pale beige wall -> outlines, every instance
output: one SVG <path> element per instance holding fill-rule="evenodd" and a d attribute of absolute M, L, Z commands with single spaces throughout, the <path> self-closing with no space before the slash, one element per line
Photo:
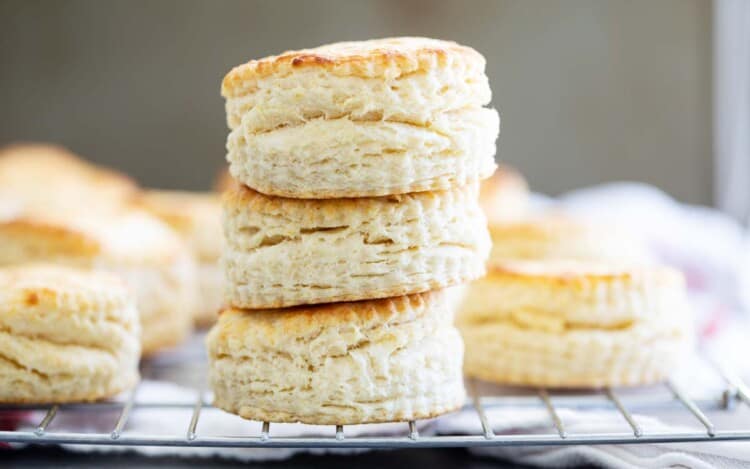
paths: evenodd
<path fill-rule="evenodd" d="M 226 130 L 218 88 L 222 76 L 231 66 L 249 58 L 330 41 L 407 34 L 450 38 L 474 46 L 487 56 L 495 98 L 503 119 L 499 157 L 522 168 L 536 189 L 552 193 L 606 180 L 635 179 L 654 183 L 686 201 L 709 203 L 711 191 L 710 116 L 710 2 L 701 0 L 621 1 L 400 1 L 189 1 L 87 1 L 53 2 L 0 1 L 0 143 L 18 139 L 58 140 L 85 154 L 136 174 L 144 183 L 172 187 L 207 188 L 214 168 L 221 164 Z"/>

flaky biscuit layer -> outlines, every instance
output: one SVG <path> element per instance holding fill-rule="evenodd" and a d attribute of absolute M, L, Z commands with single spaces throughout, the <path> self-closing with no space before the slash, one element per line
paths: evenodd
<path fill-rule="evenodd" d="M 165 225 L 148 214 L 136 210 L 115 214 L 66 218 L 60 215 L 13 218 L 0 221 L 0 265 L 16 265 L 31 262 L 49 262 L 81 268 L 112 272 L 121 276 L 136 295 L 143 333 L 143 353 L 147 355 L 180 342 L 190 333 L 196 298 L 195 263 L 182 240 Z"/>
<path fill-rule="evenodd" d="M 49 265 L 32 265 L 0 269 L 0 403 L 53 403 L 96 400 L 109 397 L 134 385 L 138 379 L 138 364 L 140 353 L 138 314 L 131 294 L 121 280 L 111 275 Z"/>
<path fill-rule="evenodd" d="M 466 344 L 466 354 L 464 369 L 466 375 L 503 384 L 565 388 L 598 388 L 608 386 L 637 386 L 657 383 L 664 380 L 680 366 L 690 354 L 692 339 L 688 320 L 682 317 L 682 321 L 638 323 L 614 330 L 577 329 L 558 332 L 531 328 L 511 321 L 503 322 L 495 321 L 484 324 L 461 325 L 460 330 Z"/>
<path fill-rule="evenodd" d="M 392 38 L 380 40 L 332 44 L 309 50 L 295 51 L 252 61 L 234 68 L 222 81 L 222 94 L 227 100 L 226 108 L 229 128 L 236 128 L 242 122 L 251 132 L 264 132 L 281 126 L 298 125 L 316 117 L 335 118 L 348 116 L 353 120 L 382 120 L 423 124 L 430 121 L 440 112 L 486 105 L 490 100 L 491 95 L 484 71 L 485 59 L 474 50 L 451 42 L 420 38 Z"/>
<path fill-rule="evenodd" d="M 302 198 L 362 197 L 445 189 L 471 183 L 490 176 L 494 167 L 495 140 L 500 128 L 496 111 L 483 108 L 491 99 L 484 58 L 473 49 L 451 42 L 422 38 L 392 38 L 379 40 L 333 44 L 251 61 L 232 70 L 223 80 L 222 93 L 226 100 L 227 123 L 232 131 L 226 143 L 233 176 L 243 184 L 269 195 Z"/>
<path fill-rule="evenodd" d="M 375 196 L 452 188 L 481 180 L 491 175 L 495 168 L 495 143 L 499 130 L 499 119 L 496 110 L 477 108 L 442 114 L 428 126 L 382 121 L 354 121 L 347 118 L 310 120 L 298 126 L 284 127 L 255 135 L 240 126 L 231 132 L 228 142 L 228 158 L 233 176 L 256 190 L 271 195 L 302 198 L 333 198 Z"/>
<path fill-rule="evenodd" d="M 692 342 L 692 315 L 688 305 L 683 276 L 673 269 L 653 266 L 638 268 L 586 262 L 526 261 L 491 266 L 489 275 L 469 286 L 457 318 L 457 324 L 467 344 L 465 370 L 468 375 L 501 383 L 556 387 L 595 387 L 649 384 L 664 379 L 688 353 Z"/>
<path fill-rule="evenodd" d="M 249 419 L 279 422 L 302 422 L 314 424 L 352 424 L 408 420 L 431 417 L 459 408 L 465 399 L 461 372 L 462 346 L 460 337 L 452 325 L 453 312 L 443 292 L 436 292 L 378 300 L 261 311 L 228 310 L 223 313 L 207 338 L 210 362 L 210 377 L 215 397 L 215 406 Z"/>
<path fill-rule="evenodd" d="M 476 184 L 448 191 L 432 192 L 377 198 L 315 200 L 286 199 L 266 196 L 246 188 L 239 188 L 225 196 L 225 231 L 227 246 L 224 262 L 227 279 L 227 301 L 234 306 L 249 308 L 283 307 L 304 304 L 379 298 L 420 292 L 462 283 L 482 275 L 489 245 L 485 219 L 478 205 Z"/>

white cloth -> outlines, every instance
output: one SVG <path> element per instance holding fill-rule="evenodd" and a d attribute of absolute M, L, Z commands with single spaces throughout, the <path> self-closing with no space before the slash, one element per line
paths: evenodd
<path fill-rule="evenodd" d="M 713 47 L 714 51 L 713 78 L 714 91 L 713 95 L 713 117 L 715 168 L 714 187 L 715 197 L 719 207 L 745 223 L 750 223 L 750 7 L 748 0 L 716 0 L 714 4 Z"/>

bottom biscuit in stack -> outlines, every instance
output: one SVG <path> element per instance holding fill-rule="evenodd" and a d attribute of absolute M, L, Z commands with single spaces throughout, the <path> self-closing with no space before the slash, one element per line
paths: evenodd
<path fill-rule="evenodd" d="M 461 368 L 463 345 L 458 332 L 452 325 L 453 313 L 449 296 L 445 290 L 385 299 L 260 311 L 230 309 L 223 312 L 207 339 L 210 363 L 210 377 L 215 397 L 214 406 L 248 419 L 278 422 L 300 422 L 314 424 L 351 424 L 400 421 L 428 418 L 460 408 L 465 398 Z"/>
<path fill-rule="evenodd" d="M 58 403 L 96 400 L 110 397 L 135 385 L 138 379 L 138 363 L 140 356 L 140 331 L 135 301 L 120 279 L 107 274 L 46 265 L 29 265 L 25 266 L 0 269 L 0 403 Z"/>
<path fill-rule="evenodd" d="M 490 265 L 488 276 L 471 286 L 476 292 L 465 301 L 458 315 L 457 324 L 466 343 L 465 373 L 469 376 L 504 384 L 566 388 L 645 385 L 665 380 L 690 352 L 692 345 L 692 316 L 687 301 L 684 281 L 680 273 L 667 267 L 616 267 L 598 263 L 569 261 L 525 262 L 518 261 Z"/>

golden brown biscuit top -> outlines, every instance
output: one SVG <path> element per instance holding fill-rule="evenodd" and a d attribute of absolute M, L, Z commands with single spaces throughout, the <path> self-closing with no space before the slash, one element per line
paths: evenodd
<path fill-rule="evenodd" d="M 129 200 L 137 192 L 137 184 L 127 176 L 112 170 L 88 163 L 64 148 L 58 146 L 45 144 L 14 144 L 0 150 L 0 199 L 5 199 L 17 204 L 20 210 L 27 212 L 52 211 L 59 209 L 88 212 L 99 209 L 108 210 L 121 205 Z"/>
<path fill-rule="evenodd" d="M 655 285 L 675 285 L 680 286 L 684 285 L 684 278 L 681 272 L 671 267 L 654 265 L 644 266 L 606 262 L 566 260 L 549 260 L 533 261 L 520 260 L 516 261 L 493 261 L 489 263 L 487 278 L 493 280 L 512 279 L 516 281 L 523 281 L 552 284 L 558 286 L 569 286 L 584 285 L 589 286 L 593 284 L 617 281 Z"/>
<path fill-rule="evenodd" d="M 214 221 L 218 224 L 220 219 L 221 205 L 221 197 L 217 193 L 159 190 L 147 190 L 140 194 L 138 201 L 139 205 L 164 221 L 177 230 L 181 232 L 192 229 L 194 225 Z"/>
<path fill-rule="evenodd" d="M 117 213 L 82 215 L 72 217 L 61 214 L 39 214 L 18 216 L 0 220 L 0 263 L 11 263 L 41 261 L 68 258 L 76 259 L 85 264 L 95 263 L 100 261 L 122 263 L 159 263 L 171 261 L 184 252 L 185 244 L 169 227 L 148 213 L 136 210 L 128 210 Z"/>
<path fill-rule="evenodd" d="M 130 302 L 130 294 L 123 282 L 115 275 L 97 271 L 83 270 L 47 264 L 29 264 L 22 266 L 0 268 L 0 313 L 7 315 L 16 313 L 63 310 L 83 312 L 90 312 L 94 314 L 118 314 L 119 310 Z"/>
<path fill-rule="evenodd" d="M 583 235 L 596 229 L 593 225 L 580 222 L 561 213 L 549 212 L 518 220 L 495 224 L 489 227 L 493 240 L 500 242 L 505 238 L 543 240 L 568 239 Z"/>
<path fill-rule="evenodd" d="M 460 62 L 483 71 L 485 63 L 484 57 L 472 48 L 460 45 L 454 42 L 418 37 L 397 37 L 354 42 L 342 42 L 320 46 L 316 48 L 285 52 L 279 55 L 254 60 L 234 68 L 226 75 L 222 83 L 222 96 L 227 97 L 239 96 L 252 89 L 246 82 L 276 75 L 283 76 L 304 68 L 317 68 L 336 75 L 369 78 L 381 77 L 392 78 L 411 73 L 435 69 L 451 62 Z"/>
<path fill-rule="evenodd" d="M 223 243 L 221 195 L 212 192 L 159 191 L 153 190 L 143 192 L 139 198 L 139 205 L 166 223 L 180 234 L 191 247 L 199 260 L 207 262 L 214 262 L 220 257 Z"/>
<path fill-rule="evenodd" d="M 415 204 L 426 205 L 474 197 L 478 192 L 478 184 L 474 183 L 444 191 L 430 191 L 374 197 L 331 199 L 296 199 L 263 194 L 245 186 L 236 186 L 223 194 L 223 204 L 225 208 L 236 208 L 249 213 L 272 214 L 284 214 L 307 220 L 314 220 L 334 218 L 343 218 L 373 214 L 392 207 L 403 207 L 409 204 Z"/>
<path fill-rule="evenodd" d="M 301 306 L 266 310 L 245 310 L 234 308 L 228 308 L 220 313 L 220 319 L 217 332 L 226 338 L 231 337 L 242 338 L 248 336 L 271 341 L 293 337 L 305 338 L 332 327 L 342 327 L 354 330 L 376 327 L 386 324 L 392 325 L 411 321 L 428 313 L 435 308 L 448 309 L 444 289 L 429 292 L 383 299 Z"/>

